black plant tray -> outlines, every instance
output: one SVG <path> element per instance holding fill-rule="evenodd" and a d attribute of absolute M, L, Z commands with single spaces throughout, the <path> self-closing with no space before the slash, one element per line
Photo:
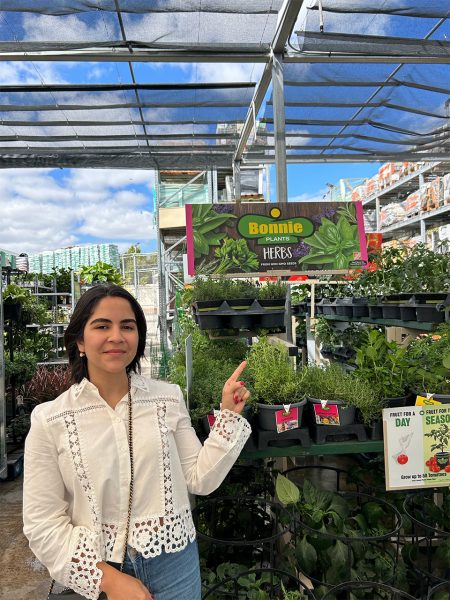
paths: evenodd
<path fill-rule="evenodd" d="M 249 309 L 235 309 L 231 308 L 227 301 L 223 301 L 219 309 L 211 310 L 194 311 L 194 318 L 201 329 L 234 329 L 263 327 L 268 328 L 284 326 L 285 308 L 271 309 L 262 307 L 255 299 Z"/>
<path fill-rule="evenodd" d="M 255 442 L 258 450 L 265 450 L 271 447 L 287 447 L 299 445 L 308 449 L 311 445 L 311 440 L 309 432 L 306 427 L 299 427 L 299 428 L 279 433 L 272 431 L 265 431 L 258 429 L 255 430 Z"/>
<path fill-rule="evenodd" d="M 320 425 L 318 426 L 312 425 L 311 428 L 314 442 L 317 444 L 322 444 L 328 442 L 346 441 L 356 437 L 358 441 L 367 441 L 367 434 L 364 425 L 359 423 L 355 423 L 347 426 Z"/>

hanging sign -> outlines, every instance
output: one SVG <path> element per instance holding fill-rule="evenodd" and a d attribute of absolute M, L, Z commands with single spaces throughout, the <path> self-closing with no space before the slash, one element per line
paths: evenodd
<path fill-rule="evenodd" d="M 358 202 L 295 202 L 283 204 L 277 203 L 198 204 L 186 205 L 186 222 L 188 265 L 189 275 L 202 274 L 238 274 L 264 273 L 273 271 L 300 272 L 342 272 L 352 268 L 367 267 L 367 252 L 364 228 L 362 204 Z"/>
<path fill-rule="evenodd" d="M 386 490 L 397 490 L 415 488 L 450 486 L 450 405 L 442 404 L 437 404 L 430 406 L 417 406 L 383 409 Z"/>

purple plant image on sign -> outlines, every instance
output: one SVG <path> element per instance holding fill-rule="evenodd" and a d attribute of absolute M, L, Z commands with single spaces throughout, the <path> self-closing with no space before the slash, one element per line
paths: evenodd
<path fill-rule="evenodd" d="M 271 203 L 241 203 L 186 205 L 188 261 L 190 274 L 263 273 L 274 271 L 297 272 L 326 271 L 330 272 L 341 271 L 358 266 L 363 266 L 367 258 L 361 206 L 353 202 L 314 203 L 310 202 L 279 204 Z"/>

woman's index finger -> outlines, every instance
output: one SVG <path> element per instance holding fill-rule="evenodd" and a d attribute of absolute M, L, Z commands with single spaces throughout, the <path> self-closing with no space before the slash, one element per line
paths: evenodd
<path fill-rule="evenodd" d="M 230 377 L 228 381 L 237 381 L 240 376 L 246 367 L 247 365 L 247 361 L 242 361 L 239 366 L 238 366 Z"/>

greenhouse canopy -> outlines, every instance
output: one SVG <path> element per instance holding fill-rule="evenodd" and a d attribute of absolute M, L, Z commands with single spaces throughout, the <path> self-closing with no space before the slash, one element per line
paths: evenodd
<path fill-rule="evenodd" d="M 39 73 L 32 83 L 25 75 L 14 84 L 1 86 L 0 113 L 0 167 L 100 167 L 174 169 L 230 168 L 233 163 L 254 164 L 275 162 L 282 154 L 288 162 L 409 161 L 450 160 L 449 114 L 450 110 L 450 8 L 448 0 L 285 0 L 91 0 L 2 0 L 0 7 L 0 55 L 3 67 L 25 65 Z M 253 64 L 247 81 L 174 81 L 149 84 L 148 62 L 160 66 L 151 71 L 151 80 L 164 72 L 164 64 L 215 63 L 219 75 L 222 63 Z M 81 81 L 74 65 L 83 63 L 91 66 L 108 64 L 100 82 Z M 50 61 L 68 61 L 63 81 L 48 81 L 41 66 Z"/>

